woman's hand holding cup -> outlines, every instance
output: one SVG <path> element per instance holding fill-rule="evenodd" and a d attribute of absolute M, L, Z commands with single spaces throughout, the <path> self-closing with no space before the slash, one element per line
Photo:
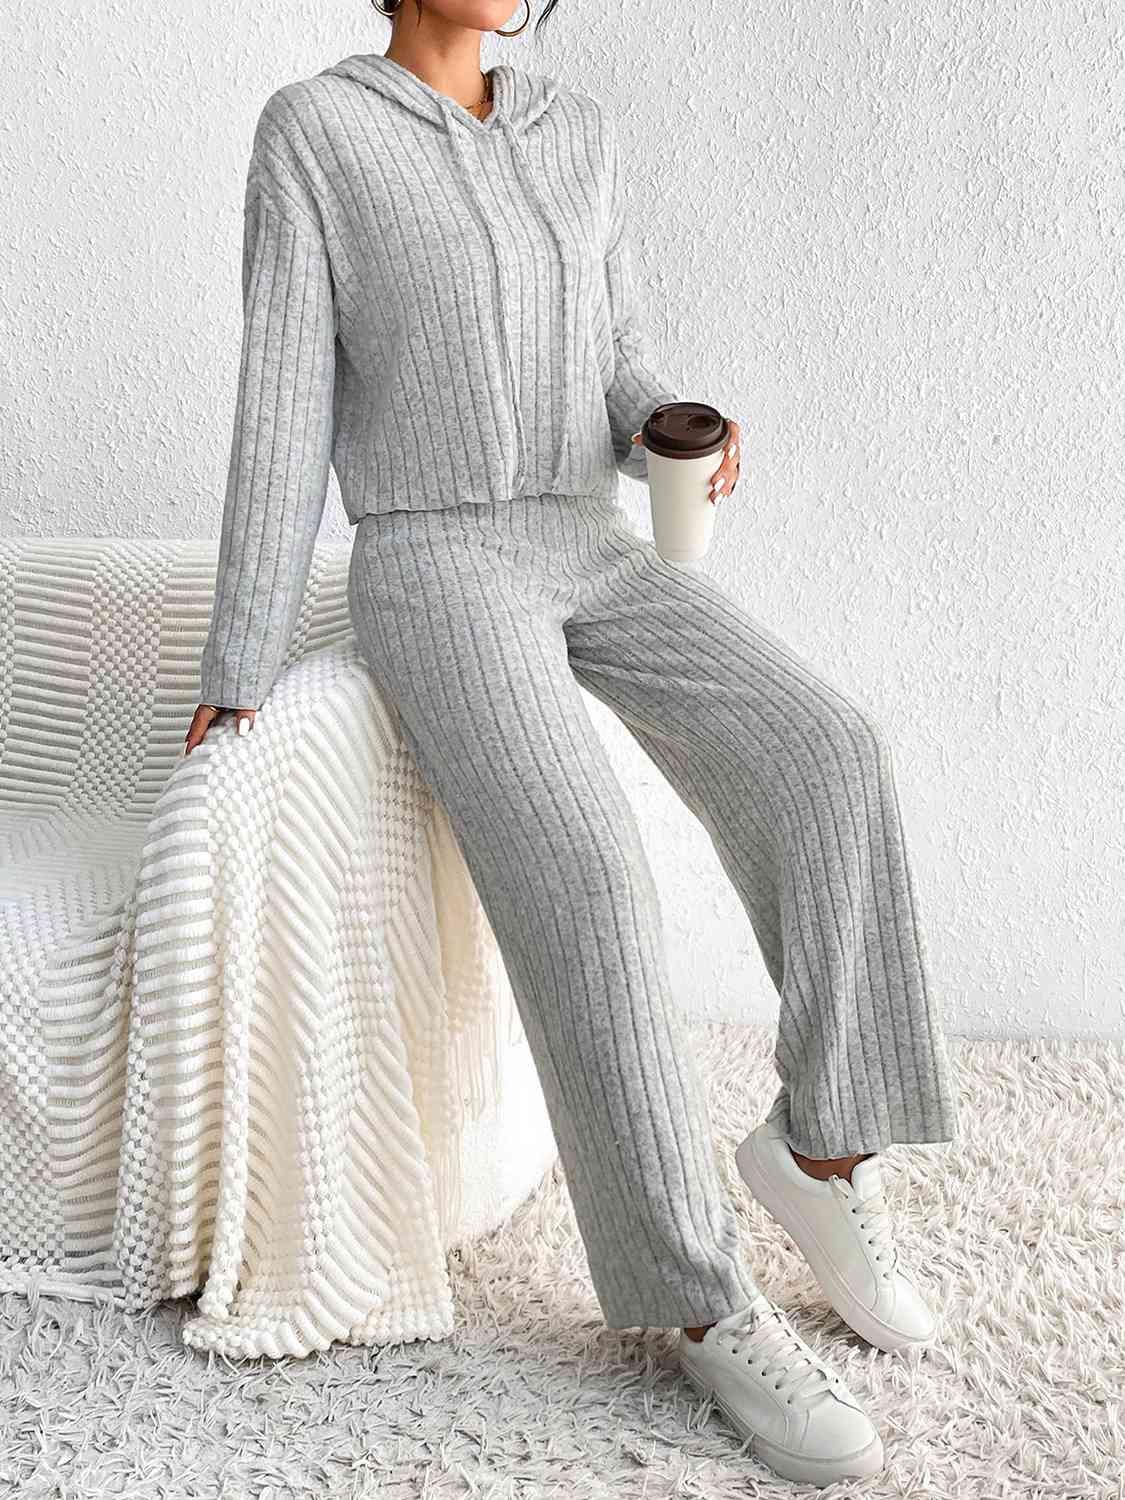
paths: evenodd
<path fill-rule="evenodd" d="M 740 424 L 733 418 L 727 419 L 730 434 L 728 442 L 724 450 L 722 462 L 712 477 L 709 497 L 713 504 L 732 492 L 739 478 L 741 445 Z"/>
<path fill-rule="evenodd" d="M 697 562 L 709 549 L 716 517 L 717 502 L 732 492 L 739 478 L 741 441 L 738 421 L 724 417 L 718 409 L 703 402 L 673 401 L 655 406 L 633 439 L 646 452 L 646 471 L 655 549 L 669 562 Z"/>
<path fill-rule="evenodd" d="M 721 463 L 711 476 L 708 498 L 714 503 L 732 492 L 738 480 L 740 472 L 741 434 L 740 422 L 733 418 L 727 418 L 729 433 L 728 441 L 724 449 Z M 639 431 L 632 436 L 632 443 L 639 444 L 643 442 L 642 435 Z"/>

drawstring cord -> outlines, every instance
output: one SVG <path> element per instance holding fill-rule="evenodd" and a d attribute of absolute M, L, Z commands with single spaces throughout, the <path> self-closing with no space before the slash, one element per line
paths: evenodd
<path fill-rule="evenodd" d="M 563 235 L 555 216 L 539 186 L 525 150 L 512 123 L 505 115 L 501 115 L 499 122 L 507 134 L 514 159 L 522 168 L 530 195 L 538 204 L 541 215 L 554 238 L 558 255 L 562 293 L 562 326 L 564 331 L 568 325 L 567 315 L 568 311 L 567 260 L 564 250 Z M 560 471 L 565 459 L 565 450 L 570 429 L 571 385 L 566 358 L 560 361 L 563 392 L 561 436 L 556 464 L 549 483 L 550 490 L 558 489 Z"/>
<path fill-rule="evenodd" d="M 443 106 L 445 129 L 452 144 L 479 220 L 492 246 L 494 297 L 498 336 L 508 375 L 513 417 L 517 432 L 521 464 L 527 464 L 528 456 L 522 413 L 519 401 L 517 379 L 511 349 L 511 341 L 503 306 L 502 288 L 499 277 L 500 254 L 498 244 L 475 186 L 465 153 L 465 143 L 459 132 L 462 127 L 453 118 L 449 109 Z"/>

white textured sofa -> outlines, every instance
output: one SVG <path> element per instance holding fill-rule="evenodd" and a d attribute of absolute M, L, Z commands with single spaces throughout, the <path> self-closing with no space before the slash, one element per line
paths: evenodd
<path fill-rule="evenodd" d="M 556 1158 L 545 1107 L 499 956 L 444 813 L 428 793 L 355 647 L 345 605 L 349 543 L 319 543 L 285 668 L 245 739 L 224 719 L 189 758 L 181 755 L 210 608 L 218 542 L 0 541 L 0 1289 L 108 1301 L 135 1312 L 168 1297 L 202 1292 L 184 1341 L 231 1355 L 300 1355 L 333 1342 L 378 1343 L 448 1335 L 455 1323 L 445 1251 L 503 1221 Z"/>

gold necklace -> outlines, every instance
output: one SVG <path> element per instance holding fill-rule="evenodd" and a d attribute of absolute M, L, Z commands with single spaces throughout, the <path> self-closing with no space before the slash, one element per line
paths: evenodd
<path fill-rule="evenodd" d="M 484 81 L 484 91 L 481 99 L 473 105 L 468 107 L 468 111 L 478 118 L 486 118 L 479 115 L 478 112 L 483 106 L 492 102 L 492 83 L 490 74 L 481 74 Z"/>

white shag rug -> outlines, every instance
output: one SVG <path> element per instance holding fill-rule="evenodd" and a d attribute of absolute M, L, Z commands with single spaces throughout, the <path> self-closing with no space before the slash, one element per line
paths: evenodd
<path fill-rule="evenodd" d="M 453 1338 L 375 1349 L 339 1347 L 303 1360 L 231 1362 L 184 1348 L 177 1329 L 193 1310 L 187 1298 L 136 1318 L 51 1298 L 0 1297 L 0 1494 L 31 1500 L 125 1497 L 129 1500 L 286 1500 L 310 1496 L 422 1500 L 456 1496 L 636 1500 L 781 1500 L 807 1494 L 945 1500 L 1098 1500 L 1125 1494 L 1125 1043 L 950 1041 L 962 1102 L 962 1137 L 950 1146 L 892 1148 L 886 1173 L 903 1253 L 942 1311 L 938 1341 L 928 1348 L 887 1355 L 866 1345 L 829 1310 L 793 1244 L 740 1187 L 732 1147 L 764 1113 L 776 1085 L 767 1030 L 704 1022 L 691 1025 L 727 1185 L 738 1205 L 751 1272 L 860 1395 L 884 1435 L 888 1467 L 876 1480 L 815 1490 L 774 1479 L 677 1373 L 672 1330 L 608 1330 L 601 1322 L 558 1167 L 504 1229 L 450 1255 L 459 1321 Z"/>

